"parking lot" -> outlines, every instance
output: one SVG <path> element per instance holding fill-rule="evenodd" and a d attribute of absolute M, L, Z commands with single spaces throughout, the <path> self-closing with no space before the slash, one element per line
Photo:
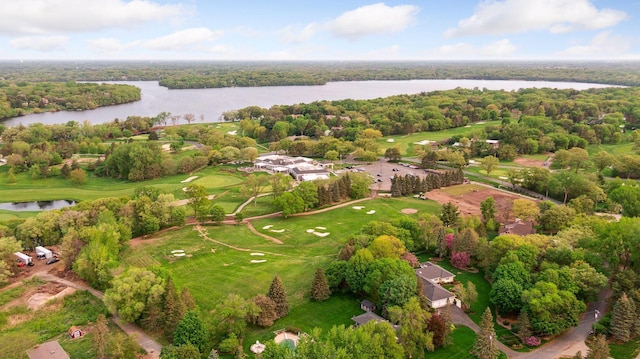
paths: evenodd
<path fill-rule="evenodd" d="M 357 164 L 349 165 L 350 169 L 345 168 L 345 170 L 349 170 L 355 172 L 367 173 L 372 177 L 375 182 L 371 184 L 370 189 L 385 192 L 389 192 L 391 188 L 391 179 L 394 175 L 403 176 L 408 175 L 406 174 L 424 175 L 424 170 L 418 168 L 418 164 L 405 162 L 397 163 L 389 163 L 386 159 L 382 158 L 375 162 L 370 164 Z M 412 164 L 414 168 L 407 167 Z M 406 166 L 400 164 L 402 163 L 406 164 Z"/>

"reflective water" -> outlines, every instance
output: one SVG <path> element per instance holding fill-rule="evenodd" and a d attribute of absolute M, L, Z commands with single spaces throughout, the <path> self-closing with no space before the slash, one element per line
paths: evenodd
<path fill-rule="evenodd" d="M 75 205 L 77 201 L 67 200 L 54 200 L 52 201 L 44 201 L 22 202 L 10 202 L 0 203 L 0 210 L 21 211 L 38 211 L 58 209 L 66 207 Z"/>

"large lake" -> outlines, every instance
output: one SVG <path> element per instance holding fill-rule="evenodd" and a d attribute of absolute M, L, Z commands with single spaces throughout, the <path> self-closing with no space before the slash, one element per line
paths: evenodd
<path fill-rule="evenodd" d="M 509 91 L 524 88 L 550 88 L 565 89 L 570 88 L 578 90 L 593 88 L 612 87 L 608 85 L 583 83 L 537 81 L 452 80 L 451 80 L 410 80 L 406 81 L 368 81 L 334 82 L 319 86 L 242 87 L 234 88 L 198 89 L 172 90 L 159 86 L 157 81 L 122 81 L 108 82 L 134 85 L 142 89 L 142 100 L 131 103 L 106 107 L 86 111 L 50 112 L 19 117 L 1 121 L 5 126 L 27 125 L 38 122 L 48 124 L 63 124 L 69 121 L 82 122 L 86 120 L 94 124 L 109 122 L 117 118 L 122 120 L 131 115 L 154 116 L 163 111 L 182 116 L 187 113 L 194 114 L 199 122 L 201 117 L 207 122 L 217 122 L 223 112 L 255 105 L 264 108 L 268 108 L 274 105 L 289 105 L 324 100 L 359 99 L 370 99 L 401 94 L 412 94 L 440 90 L 447 90 L 457 88 L 501 90 Z"/>

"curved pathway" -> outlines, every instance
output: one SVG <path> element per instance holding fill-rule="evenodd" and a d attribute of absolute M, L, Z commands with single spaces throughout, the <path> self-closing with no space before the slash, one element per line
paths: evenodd
<path fill-rule="evenodd" d="M 113 315 L 112 320 L 128 335 L 133 335 L 136 339 L 137 343 L 148 353 L 148 358 L 159 359 L 162 346 L 156 341 L 147 335 L 141 328 L 134 324 L 130 323 L 124 323 L 120 321 L 118 315 Z M 67 280 L 56 276 L 46 272 L 38 272 L 33 275 L 46 281 L 55 282 L 74 288 L 82 290 L 86 290 L 96 297 L 102 300 L 105 294 L 87 285 Z"/>

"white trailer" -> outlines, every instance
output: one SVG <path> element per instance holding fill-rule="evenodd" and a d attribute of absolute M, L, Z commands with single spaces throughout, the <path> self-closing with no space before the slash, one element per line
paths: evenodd
<path fill-rule="evenodd" d="M 18 260 L 26 265 L 28 265 L 32 264 L 32 258 L 29 256 L 23 253 L 19 252 L 15 252 L 14 255 L 18 257 Z"/>
<path fill-rule="evenodd" d="M 50 250 L 46 248 L 41 246 L 37 246 L 36 248 L 35 246 L 35 251 L 38 258 L 43 258 L 48 259 L 53 257 L 53 252 Z"/>

